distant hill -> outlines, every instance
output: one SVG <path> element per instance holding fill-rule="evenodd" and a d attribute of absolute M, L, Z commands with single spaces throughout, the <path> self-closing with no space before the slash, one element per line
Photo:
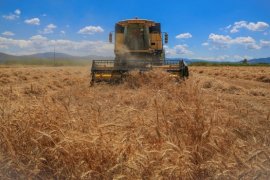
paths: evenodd
<path fill-rule="evenodd" d="M 52 64 L 52 63 L 54 59 L 54 52 L 50 52 L 40 53 L 29 55 L 16 56 L 3 53 L 0 52 L 0 64 Z M 90 60 L 113 60 L 114 58 L 115 57 L 98 56 L 94 55 L 82 56 L 75 56 L 63 53 L 55 53 L 55 60 L 60 64 L 67 64 L 86 63 L 90 63 Z M 178 58 L 167 58 L 167 60 L 173 60 L 177 61 L 180 59 L 184 59 L 185 62 L 189 64 L 196 63 L 201 63 L 199 62 L 205 63 L 209 62 L 210 63 L 218 63 L 216 64 L 223 63 L 227 63 L 223 61 L 210 61 L 198 59 Z M 249 65 L 250 64 L 257 64 L 259 63 L 270 64 L 270 57 L 266 58 L 261 58 L 248 60 Z M 226 62 L 232 64 L 237 63 L 241 63 L 241 61 L 237 62 Z"/>
<path fill-rule="evenodd" d="M 103 56 L 89 55 L 87 56 L 82 57 L 85 59 L 98 60 L 114 60 L 114 57 Z"/>
<path fill-rule="evenodd" d="M 261 63 L 270 64 L 270 57 L 266 58 L 261 58 L 248 60 L 248 63 L 254 64 L 257 63 Z"/>
<path fill-rule="evenodd" d="M 48 52 L 44 53 L 41 53 L 29 55 L 16 56 L 3 53 L 0 53 L 0 64 L 7 65 L 47 65 L 51 66 L 52 65 L 61 66 L 65 65 L 69 66 L 76 65 L 89 65 L 91 64 L 91 60 L 100 60 L 105 59 L 103 60 L 110 59 L 108 60 L 114 59 L 113 57 L 97 56 L 92 55 L 86 56 L 74 56 L 63 53 L 55 53 L 55 55 L 54 54 L 54 52 Z M 54 60 L 54 56 L 55 56 L 55 62 Z"/>
<path fill-rule="evenodd" d="M 18 57 L 16 56 L 10 55 L 3 53 L 0 52 L 0 62 L 3 61 L 10 60 L 16 58 Z"/>
<path fill-rule="evenodd" d="M 94 55 L 82 56 L 75 56 L 63 53 L 55 53 L 55 58 L 58 59 L 75 60 L 93 60 L 110 59 L 114 59 L 114 57 L 98 56 Z M 26 57 L 30 57 L 30 58 L 32 57 L 42 59 L 53 59 L 54 57 L 54 52 L 48 52 L 44 53 L 39 53 L 31 55 L 23 56 Z"/>
<path fill-rule="evenodd" d="M 25 57 L 29 57 L 43 59 L 53 59 L 55 54 L 55 58 L 62 59 L 78 59 L 82 57 L 78 57 L 70 55 L 63 53 L 55 53 L 54 55 L 54 52 L 47 52 L 45 53 L 40 53 L 24 56 Z"/>
<path fill-rule="evenodd" d="M 0 52 L 0 64 L 2 61 L 2 63 L 7 61 L 14 60 L 18 61 L 23 60 L 50 60 L 54 59 L 54 52 L 50 52 L 40 53 L 29 55 L 25 55 L 19 56 L 11 55 L 3 53 Z M 58 60 L 93 60 L 110 59 L 114 59 L 114 57 L 98 56 L 94 55 L 82 56 L 73 56 L 68 54 L 62 53 L 55 53 L 55 59 Z"/>
<path fill-rule="evenodd" d="M 196 63 L 201 63 L 199 62 L 206 63 L 218 63 L 216 64 L 221 63 L 221 64 L 225 63 L 233 63 L 231 64 L 238 63 L 242 63 L 242 61 L 233 61 L 235 62 L 229 61 L 221 61 L 215 60 L 217 61 L 212 61 L 197 59 L 180 58 L 167 58 L 167 60 L 173 60 L 178 61 L 179 59 L 183 59 L 187 64 Z M 261 58 L 248 60 L 248 63 L 251 64 L 270 64 L 270 57 L 266 58 Z"/>

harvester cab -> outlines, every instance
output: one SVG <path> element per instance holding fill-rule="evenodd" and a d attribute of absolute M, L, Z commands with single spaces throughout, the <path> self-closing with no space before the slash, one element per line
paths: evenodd
<path fill-rule="evenodd" d="M 183 60 L 166 60 L 165 58 L 164 43 L 168 43 L 168 34 L 161 31 L 161 24 L 153 21 L 143 19 L 139 19 L 138 18 L 121 21 L 115 24 L 114 39 L 114 46 L 115 60 L 92 60 L 91 74 L 92 78 L 91 83 L 99 81 L 117 81 L 121 79 L 127 75 L 130 71 L 134 70 L 138 70 L 141 72 L 150 70 L 155 69 L 161 69 L 168 72 L 173 76 L 184 77 L 189 77 L 188 68 L 186 64 Z M 109 35 L 109 42 L 113 42 L 113 36 L 112 31 Z"/>

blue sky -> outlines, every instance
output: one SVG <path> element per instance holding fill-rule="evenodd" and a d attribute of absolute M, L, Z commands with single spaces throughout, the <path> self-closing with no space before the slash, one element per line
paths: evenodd
<path fill-rule="evenodd" d="M 168 57 L 198 58 L 212 60 L 240 60 L 244 58 L 270 57 L 270 0 L 225 0 L 221 1 L 213 0 L 174 0 L 168 1 L 144 0 L 67 0 L 0 0 L 0 52 L 20 55 L 51 51 L 56 47 L 56 51 L 67 53 L 74 55 L 104 55 L 109 56 L 113 55 L 113 44 L 107 43 L 109 31 L 113 31 L 114 23 L 120 20 L 136 17 L 153 20 L 161 23 L 163 32 L 169 32 L 169 43 L 165 46 Z"/>

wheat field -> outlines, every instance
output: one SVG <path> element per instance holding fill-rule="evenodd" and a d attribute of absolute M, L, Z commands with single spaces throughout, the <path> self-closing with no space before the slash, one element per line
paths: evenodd
<path fill-rule="evenodd" d="M 190 67 L 190 78 L 186 80 L 178 80 L 161 71 L 148 72 L 142 75 L 134 72 L 123 83 L 115 85 L 104 83 L 97 84 L 93 87 L 89 87 L 90 77 L 89 67 L 27 67 L 0 68 L 0 179 L 270 179 L 270 67 Z"/>

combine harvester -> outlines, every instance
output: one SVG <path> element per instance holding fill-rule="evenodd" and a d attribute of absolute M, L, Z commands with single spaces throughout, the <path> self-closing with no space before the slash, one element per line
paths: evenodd
<path fill-rule="evenodd" d="M 189 76 L 188 68 L 186 64 L 183 60 L 166 60 L 165 55 L 163 39 L 165 43 L 168 43 L 168 34 L 161 31 L 161 24 L 153 21 L 142 19 L 135 18 L 122 21 L 115 24 L 115 50 L 114 48 L 115 56 L 115 60 L 93 60 L 91 70 L 91 86 L 96 82 L 105 81 L 116 82 L 122 79 L 127 76 L 130 71 L 137 70 L 141 72 L 147 71 L 155 69 L 161 69 L 169 73 L 173 76 L 180 77 L 184 78 Z M 109 35 L 109 41 L 112 43 L 113 36 L 111 32 Z"/>

